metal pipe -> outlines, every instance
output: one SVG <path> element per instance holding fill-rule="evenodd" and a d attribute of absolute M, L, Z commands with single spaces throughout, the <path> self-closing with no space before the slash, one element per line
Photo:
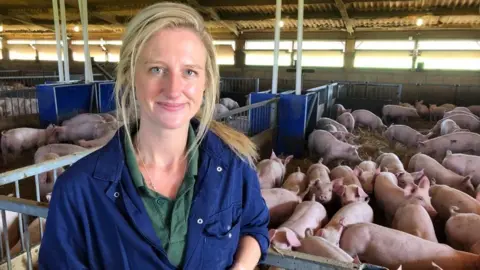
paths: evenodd
<path fill-rule="evenodd" d="M 64 60 L 64 73 L 65 81 L 70 81 L 69 61 L 68 52 L 67 34 L 66 27 L 67 22 L 66 19 L 65 4 L 65 0 L 60 0 L 60 6 L 61 24 L 62 36 L 63 46 L 64 52 L 63 50 Z"/>
<path fill-rule="evenodd" d="M 298 0 L 298 9 L 297 30 L 297 51 L 296 72 L 296 92 L 295 90 L 296 95 L 300 95 L 301 94 L 302 86 L 302 53 L 303 31 L 304 9 L 304 0 Z"/>
<path fill-rule="evenodd" d="M 276 14 L 274 38 L 274 62 L 272 76 L 272 94 L 277 94 L 278 78 L 278 61 L 279 55 L 280 33 L 281 11 L 282 0 L 276 0 Z"/>
<path fill-rule="evenodd" d="M 54 19 L 54 23 L 56 42 L 57 59 L 59 76 L 59 81 L 64 81 L 64 72 L 63 67 L 61 50 L 60 45 L 60 34 L 59 19 L 58 8 L 58 4 L 57 0 L 52 0 L 53 10 Z"/>
<path fill-rule="evenodd" d="M 93 76 L 91 72 L 92 68 L 91 65 L 89 49 L 88 42 L 88 14 L 87 5 L 86 1 L 82 0 L 78 0 L 81 20 L 82 24 L 82 33 L 84 44 L 84 56 L 85 78 L 85 82 L 87 83 L 93 81 Z"/>
<path fill-rule="evenodd" d="M 7 265 L 9 270 L 12 269 L 11 258 L 10 254 L 10 250 L 8 234 L 8 228 L 6 218 L 6 212 L 5 210 L 1 210 L 2 221 L 3 227 L 3 231 L 5 242 L 5 248 L 7 261 Z"/>
<path fill-rule="evenodd" d="M 22 250 L 21 248 L 22 252 L 23 251 L 25 247 L 24 244 L 24 232 L 23 223 L 23 219 L 22 215 L 20 215 L 18 216 L 19 220 L 19 224 L 20 236 Z M 19 183 L 18 181 L 15 181 L 15 190 L 16 198 L 20 198 L 20 194 Z"/>

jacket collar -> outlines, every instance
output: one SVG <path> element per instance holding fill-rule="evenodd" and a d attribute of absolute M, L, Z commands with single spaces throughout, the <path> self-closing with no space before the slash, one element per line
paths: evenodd
<path fill-rule="evenodd" d="M 112 139 L 103 147 L 97 150 L 97 158 L 93 175 L 94 178 L 105 181 L 117 181 L 120 179 L 122 170 L 125 164 L 125 154 L 123 144 L 125 137 L 126 128 L 120 127 Z M 209 130 L 208 130 L 199 148 L 199 155 L 202 156 L 206 154 L 224 166 L 229 166 L 224 160 L 230 160 L 224 156 L 227 148 L 229 147 L 215 134 Z M 197 131 L 199 126 L 199 121 L 196 119 L 192 119 L 191 124 L 195 131 Z"/>

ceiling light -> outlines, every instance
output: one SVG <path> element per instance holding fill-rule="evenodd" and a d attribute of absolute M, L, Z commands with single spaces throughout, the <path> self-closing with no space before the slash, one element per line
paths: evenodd
<path fill-rule="evenodd" d="M 284 21 L 281 20 L 279 23 L 279 27 L 282 28 L 284 25 Z"/>
<path fill-rule="evenodd" d="M 3 24 L 0 24 L 0 32 L 3 32 L 4 30 Z"/>
<path fill-rule="evenodd" d="M 418 18 L 416 21 L 416 25 L 418 26 L 422 26 L 424 24 L 424 20 L 422 18 Z"/>
<path fill-rule="evenodd" d="M 80 27 L 78 26 L 74 26 L 73 30 L 76 32 L 79 32 L 80 31 Z"/>

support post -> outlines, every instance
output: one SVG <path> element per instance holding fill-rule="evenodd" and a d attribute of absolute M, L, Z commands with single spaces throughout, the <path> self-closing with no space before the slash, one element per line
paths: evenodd
<path fill-rule="evenodd" d="M 58 5 L 58 1 L 56 0 L 52 0 L 53 9 L 54 21 L 56 44 L 57 60 L 59 77 L 59 81 L 62 82 L 64 81 L 64 70 L 62 60 L 62 55 L 60 45 L 60 29 L 59 22 Z"/>
<path fill-rule="evenodd" d="M 302 52 L 303 34 L 303 30 L 304 8 L 304 0 L 298 0 L 298 8 L 297 31 L 297 49 L 296 72 L 296 86 L 295 91 L 296 95 L 301 95 L 302 87 Z"/>
<path fill-rule="evenodd" d="M 62 39 L 63 51 L 64 69 L 64 73 L 65 81 L 70 81 L 69 60 L 67 37 L 66 24 L 67 24 L 66 20 L 65 5 L 65 0 L 60 0 L 60 7 L 61 23 Z"/>
<path fill-rule="evenodd" d="M 274 43 L 274 62 L 272 76 L 272 94 L 276 94 L 277 92 L 278 80 L 278 62 L 279 54 L 280 32 L 281 10 L 282 0 L 276 0 L 276 18 L 275 22 Z"/>

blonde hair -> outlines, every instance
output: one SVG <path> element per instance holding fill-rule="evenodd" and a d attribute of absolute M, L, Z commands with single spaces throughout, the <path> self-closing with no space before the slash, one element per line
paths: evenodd
<path fill-rule="evenodd" d="M 126 28 L 120 53 L 120 60 L 117 66 L 116 74 L 115 95 L 117 110 L 117 118 L 122 119 L 128 140 L 132 143 L 129 123 L 138 120 L 138 111 L 135 96 L 135 73 L 136 63 L 145 44 L 153 34 L 163 29 L 180 28 L 186 28 L 197 34 L 202 41 L 207 53 L 206 70 L 206 84 L 203 104 L 195 116 L 200 122 L 194 145 L 186 153 L 195 150 L 204 138 L 209 129 L 218 136 L 243 160 L 248 162 L 251 166 L 258 157 L 256 146 L 250 139 L 243 134 L 223 124 L 212 120 L 216 101 L 219 100 L 219 71 L 216 62 L 215 50 L 211 36 L 206 30 L 202 16 L 192 8 L 183 4 L 163 2 L 148 7 L 139 12 L 129 23 Z"/>

